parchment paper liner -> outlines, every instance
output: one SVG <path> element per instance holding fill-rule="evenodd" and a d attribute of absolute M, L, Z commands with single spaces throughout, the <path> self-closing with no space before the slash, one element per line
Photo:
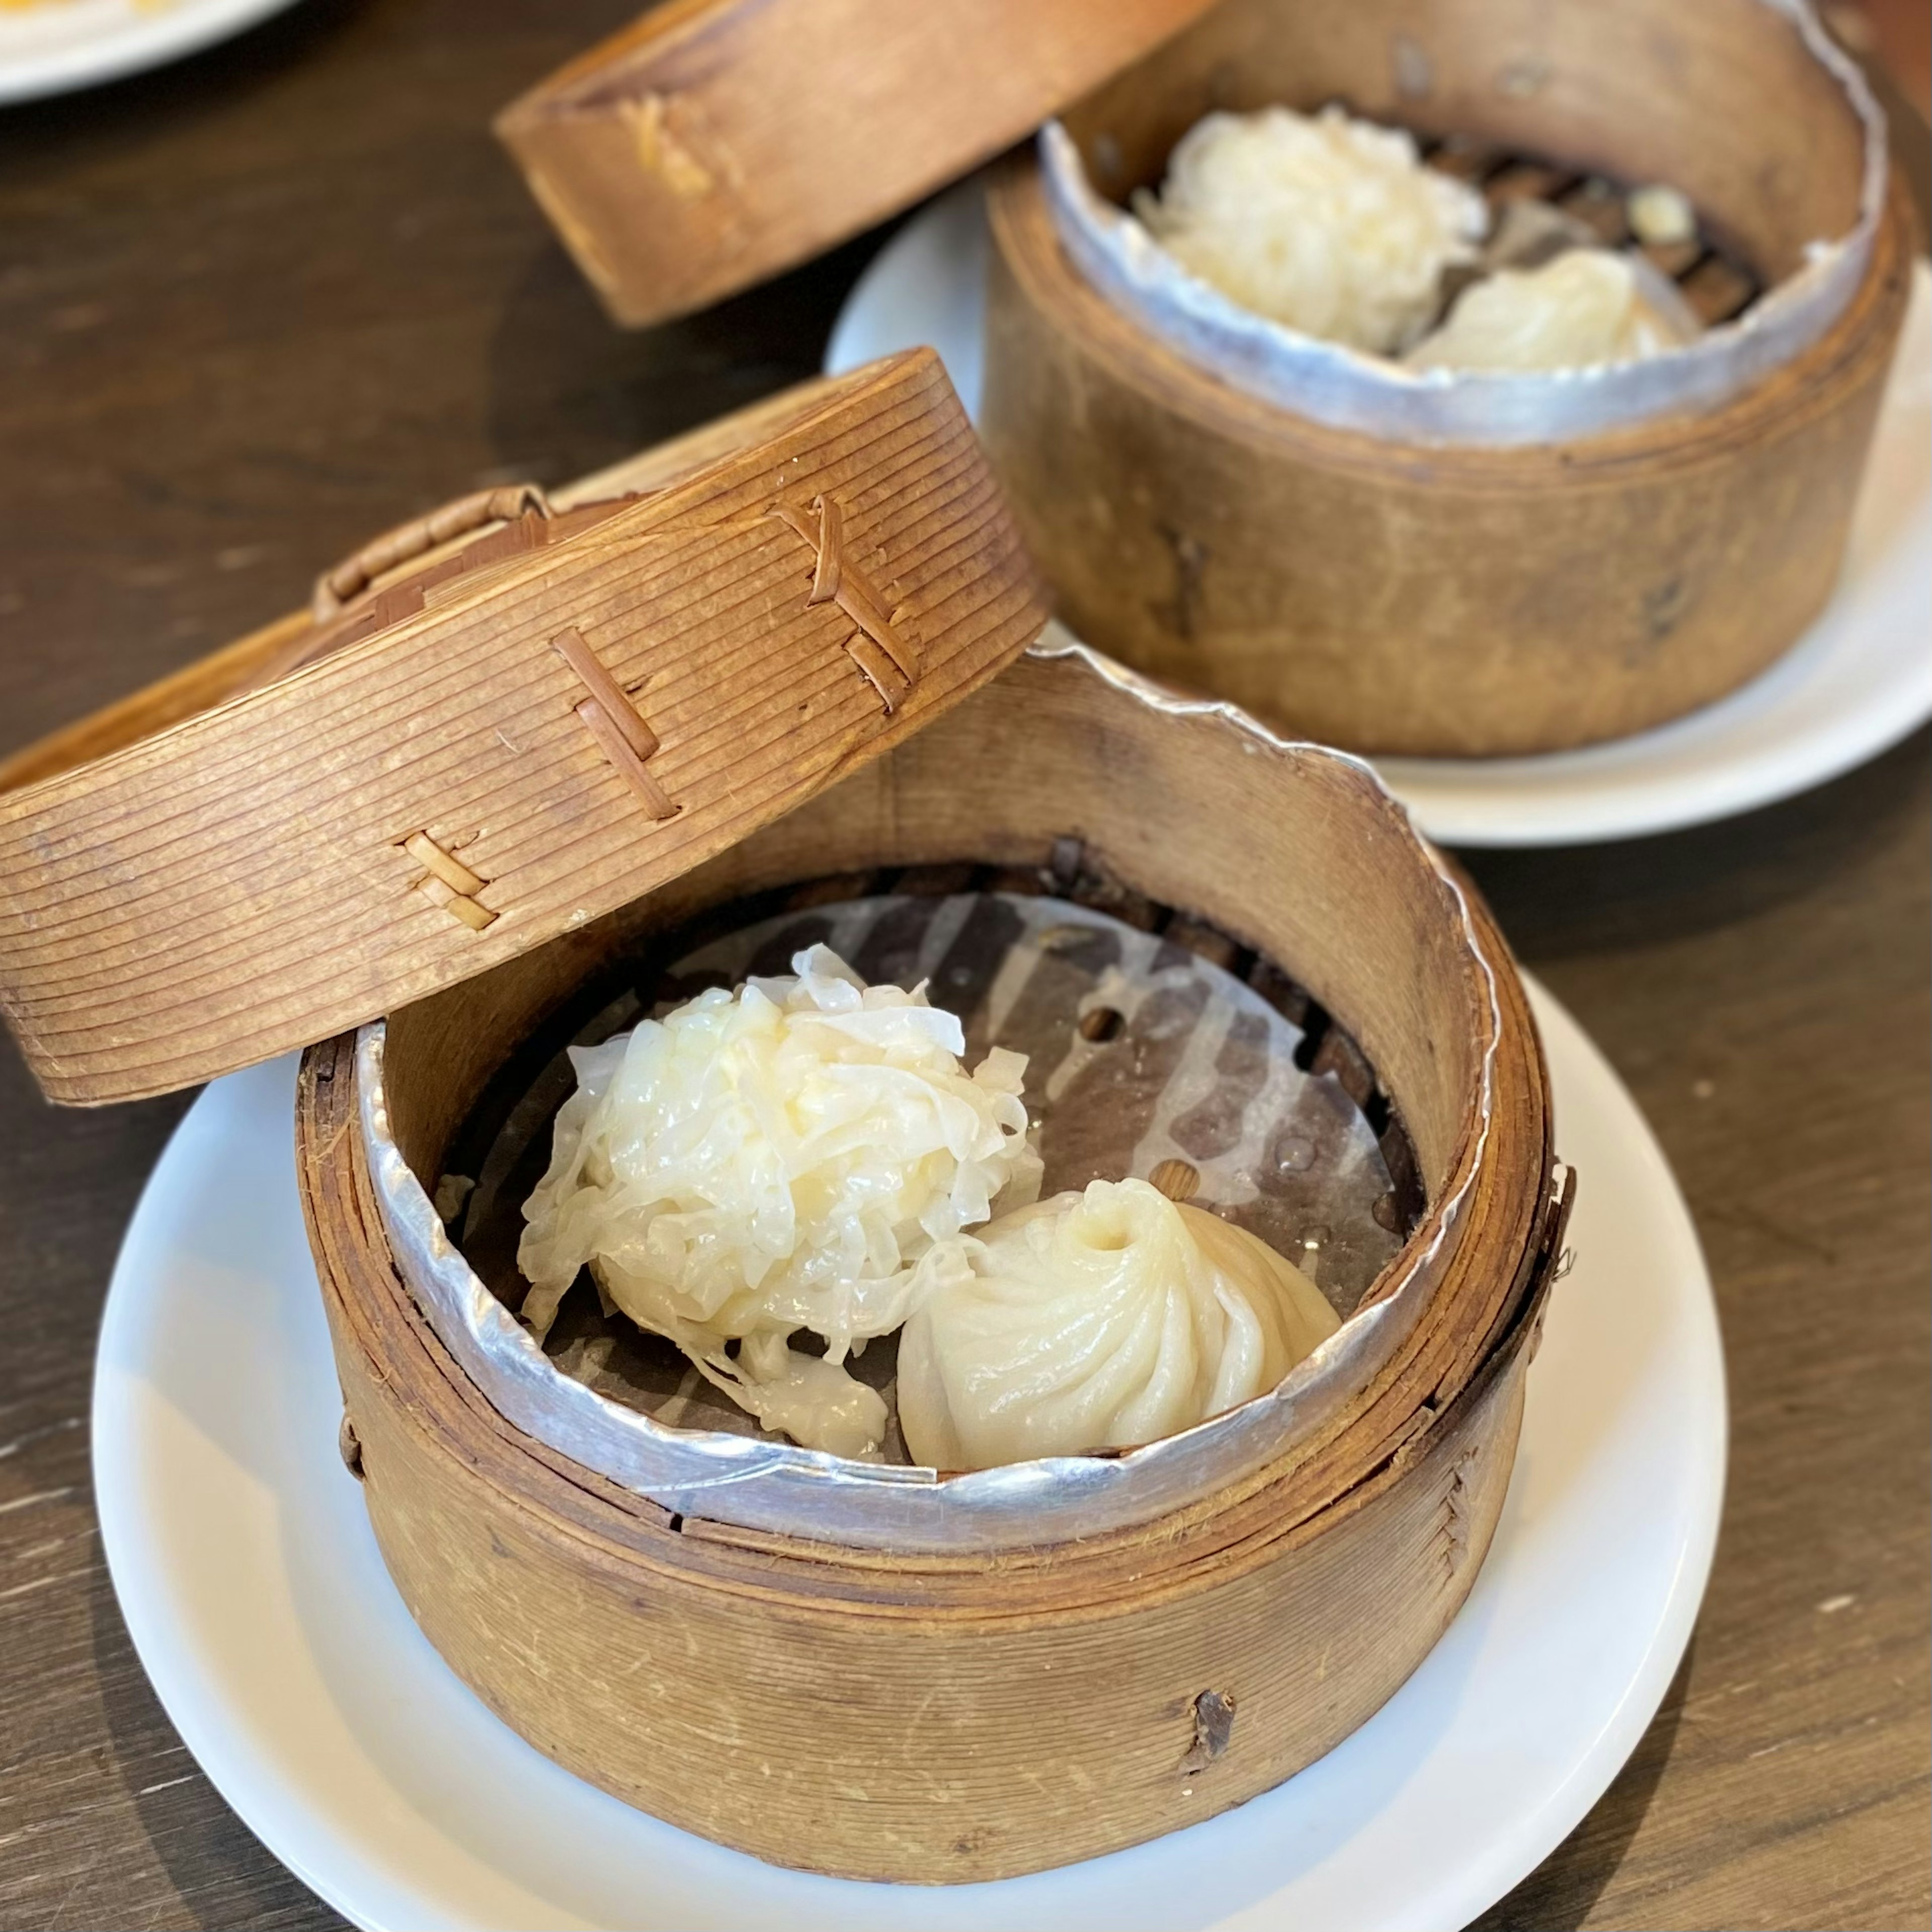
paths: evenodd
<path fill-rule="evenodd" d="M 1482 1030 L 1478 1090 L 1448 1183 L 1358 1312 L 1271 1393 L 1173 1437 L 1120 1454 L 1048 1459 L 942 1478 L 930 1468 L 871 1464 L 723 1431 L 682 1431 L 609 1400 L 559 1371 L 455 1246 L 390 1131 L 383 1083 L 384 1022 L 363 1027 L 356 1042 L 359 1120 L 366 1156 L 389 1240 L 426 1318 L 464 1370 L 506 1419 L 578 1462 L 676 1511 L 768 1532 L 901 1552 L 983 1551 L 1073 1539 L 1146 1521 L 1205 1497 L 1316 1438 L 1350 1398 L 1372 1380 L 1427 1310 L 1465 1231 L 1467 1204 L 1488 1150 L 1501 1015 L 1494 968 L 1483 952 L 1461 886 L 1419 836 L 1411 833 L 1438 878 L 1467 945 L 1481 994 L 1472 1019 Z M 1177 698 L 1049 626 L 1034 655 L 1077 660 L 1092 674 L 1158 712 L 1216 720 L 1244 749 L 1336 760 L 1374 777 L 1371 767 L 1346 754 L 1280 737 L 1231 704 Z"/>

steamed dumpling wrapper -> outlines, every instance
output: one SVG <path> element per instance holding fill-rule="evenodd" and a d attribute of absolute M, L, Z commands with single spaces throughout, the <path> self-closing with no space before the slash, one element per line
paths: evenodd
<path fill-rule="evenodd" d="M 1694 332 L 1682 316 L 1666 314 L 1647 297 L 1636 268 L 1629 258 L 1603 249 L 1579 248 L 1563 252 L 1539 268 L 1502 270 L 1462 291 L 1442 325 L 1422 340 L 1404 358 L 1411 367 L 1495 371 L 1549 371 L 1627 363 L 1651 358 L 1688 339 Z"/>
<path fill-rule="evenodd" d="M 937 1245 L 920 1267 L 925 1281 L 900 1342 L 898 1397 L 902 1430 L 916 1461 L 955 1471 L 1145 1442 L 1178 1432 L 1270 1390 L 1340 1324 L 1334 1310 L 1309 1280 L 1265 1244 L 1207 1211 L 1172 1202 L 1144 1180 L 1102 1181 L 1005 1215 L 979 1234 Z"/>
<path fill-rule="evenodd" d="M 802 1444 L 854 1455 L 877 1452 L 886 1421 L 884 1401 L 840 1366 L 849 1352 L 902 1323 L 911 1306 L 916 1262 L 935 1244 L 1037 1194 L 1040 1170 L 1021 1094 L 1025 1057 L 994 1048 L 969 1075 L 959 1019 L 928 1004 L 924 990 L 868 986 L 821 945 L 796 956 L 794 976 L 753 979 L 734 992 L 717 988 L 596 1048 L 572 1050 L 579 1086 L 556 1118 L 550 1166 L 527 1202 L 518 1262 L 532 1286 L 523 1318 L 541 1340 L 577 1272 L 587 1264 L 604 1297 L 640 1326 L 668 1337 L 748 1411 Z M 788 1349 L 788 1338 L 804 1328 L 825 1339 L 823 1358 Z"/>

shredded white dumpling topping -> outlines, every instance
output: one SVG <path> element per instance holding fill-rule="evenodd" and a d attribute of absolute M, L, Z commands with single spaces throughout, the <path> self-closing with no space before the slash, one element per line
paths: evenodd
<path fill-rule="evenodd" d="M 1134 198 L 1134 212 L 1159 242 L 1188 270 L 1247 309 L 1312 335 L 1382 355 L 1404 350 L 1434 318 L 1444 269 L 1474 260 L 1489 222 L 1484 200 L 1475 189 L 1423 164 L 1409 134 L 1353 118 L 1332 104 L 1312 117 L 1277 106 L 1245 116 L 1214 112 L 1197 123 L 1174 148 L 1158 196 L 1142 190 Z"/>
<path fill-rule="evenodd" d="M 1500 371 L 1551 370 L 1630 362 L 1658 354 L 1681 339 L 1680 332 L 1646 299 L 1633 262 L 1624 256 L 1602 249 L 1576 248 L 1561 254 L 1540 268 L 1502 271 L 1462 291 L 1442 326 L 1420 342 L 1404 358 L 1411 367 Z"/>
<path fill-rule="evenodd" d="M 518 1265 L 532 1285 L 522 1313 L 540 1340 L 578 1272 L 586 1264 L 604 1295 L 640 1326 L 667 1337 L 749 1413 L 804 1445 L 854 1456 L 878 1454 L 887 1421 L 884 1400 L 842 1367 L 847 1354 L 903 1323 L 911 1308 L 917 1262 L 934 1245 L 1037 1196 L 1040 1172 L 1021 1094 L 1026 1057 L 995 1047 L 969 1075 L 960 1020 L 928 1003 L 924 987 L 868 986 L 828 948 L 818 945 L 794 958 L 794 976 L 752 979 L 734 992 L 718 988 L 597 1048 L 571 1050 L 578 1088 L 557 1115 L 550 1168 L 526 1203 Z M 788 1346 L 800 1329 L 824 1338 L 822 1358 Z"/>
<path fill-rule="evenodd" d="M 1208 1212 L 1172 1202 L 1146 1181 L 1100 1181 L 1004 1216 L 981 1232 L 937 1245 L 919 1265 L 923 1281 L 900 1342 L 898 1396 L 901 1424 L 909 1451 L 919 1462 L 952 1471 L 1144 1443 L 1178 1432 L 1270 1390 L 1340 1324 L 1334 1310 L 1307 1277 L 1261 1240 Z"/>

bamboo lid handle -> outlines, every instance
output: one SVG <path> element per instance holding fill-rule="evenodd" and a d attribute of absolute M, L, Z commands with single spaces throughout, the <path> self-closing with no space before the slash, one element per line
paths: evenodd
<path fill-rule="evenodd" d="M 529 511 L 548 520 L 554 513 L 545 492 L 535 483 L 527 482 L 478 491 L 392 529 L 374 538 L 316 580 L 310 611 L 316 623 L 326 623 L 339 614 L 345 605 L 386 572 L 489 523 L 512 520 Z"/>

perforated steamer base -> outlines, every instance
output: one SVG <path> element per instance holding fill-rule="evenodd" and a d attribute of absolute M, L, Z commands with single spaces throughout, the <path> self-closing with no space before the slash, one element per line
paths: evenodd
<path fill-rule="evenodd" d="M 1466 140 L 1419 138 L 1419 151 L 1428 164 L 1480 188 L 1492 212 L 1492 230 L 1514 202 L 1546 202 L 1589 229 L 1602 246 L 1620 250 L 1636 244 L 1654 268 L 1675 283 L 1700 321 L 1707 328 L 1734 320 L 1763 292 L 1764 283 L 1743 250 L 1720 238 L 1700 211 L 1695 236 L 1682 242 L 1636 244 L 1627 214 L 1630 190 L 1641 185 L 1520 152 L 1504 150 Z"/>

